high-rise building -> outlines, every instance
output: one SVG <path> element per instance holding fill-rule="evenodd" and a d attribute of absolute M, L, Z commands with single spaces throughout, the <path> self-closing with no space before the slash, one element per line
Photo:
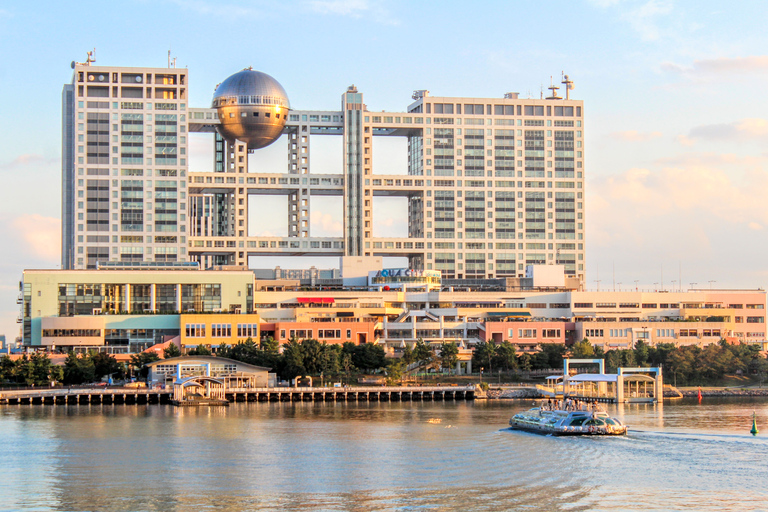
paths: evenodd
<path fill-rule="evenodd" d="M 411 269 L 440 270 L 446 279 L 477 279 L 522 276 L 527 264 L 564 264 L 566 274 L 584 281 L 584 114 L 582 101 L 559 98 L 553 85 L 549 98 L 527 99 L 510 92 L 499 98 L 432 97 L 424 90 L 414 92 L 411 104 L 402 112 L 371 112 L 363 102 L 363 94 L 352 85 L 342 94 L 341 111 L 291 110 L 284 88 L 268 75 L 248 68 L 231 76 L 216 89 L 211 108 L 185 108 L 186 71 L 182 70 L 96 67 L 77 63 L 73 82 L 64 90 L 64 268 L 91 268 L 98 262 L 194 261 L 206 267 L 221 265 L 248 265 L 251 255 L 406 257 Z M 287 196 L 287 224 L 285 236 L 252 236 L 248 229 L 250 196 L 277 194 Z M 407 238 L 374 237 L 376 197 L 405 197 L 408 211 Z M 335 196 L 342 198 L 343 234 L 337 237 L 312 237 L 310 221 L 312 197 Z M 312 139 L 330 136 L 343 137 L 343 164 L 336 174 L 312 173 Z M 399 137 L 407 141 L 407 169 L 382 173 L 374 167 L 374 138 Z M 185 127 L 188 132 L 210 133 L 215 155 L 212 169 L 191 169 L 187 178 Z M 249 168 L 248 154 L 275 141 L 287 148 L 287 169 Z M 571 83 L 566 76 L 563 82 L 568 92 Z"/>
<path fill-rule="evenodd" d="M 62 185 L 62 268 L 71 269 L 93 268 L 106 262 L 169 262 L 186 261 L 186 202 L 187 164 L 186 160 L 187 70 L 173 68 L 147 68 L 94 66 L 90 58 L 84 63 L 73 63 L 73 79 L 63 88 Z"/>

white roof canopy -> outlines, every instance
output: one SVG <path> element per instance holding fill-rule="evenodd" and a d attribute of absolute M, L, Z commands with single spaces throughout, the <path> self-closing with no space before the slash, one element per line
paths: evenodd
<path fill-rule="evenodd" d="M 568 378 L 568 382 L 617 382 L 618 374 L 578 374 Z"/>

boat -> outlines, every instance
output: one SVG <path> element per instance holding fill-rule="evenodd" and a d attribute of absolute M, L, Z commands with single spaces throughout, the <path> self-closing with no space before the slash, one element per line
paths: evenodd
<path fill-rule="evenodd" d="M 619 419 L 610 417 L 605 411 L 587 411 L 577 410 L 573 411 L 556 409 L 549 410 L 536 407 L 527 411 L 519 413 L 510 419 L 510 427 L 514 429 L 559 436 L 572 435 L 626 435 L 628 427 L 622 423 Z"/>

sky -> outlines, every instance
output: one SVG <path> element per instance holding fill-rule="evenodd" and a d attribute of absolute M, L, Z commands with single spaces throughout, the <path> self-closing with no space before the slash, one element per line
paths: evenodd
<path fill-rule="evenodd" d="M 208 107 L 216 84 L 248 65 L 273 76 L 286 88 L 293 109 L 339 110 L 341 94 L 353 83 L 363 93 L 369 110 L 404 111 L 415 89 L 428 89 L 434 96 L 501 97 L 507 91 L 535 97 L 564 71 L 576 83 L 571 97 L 585 101 L 586 285 L 588 289 L 763 288 L 768 284 L 765 256 L 768 251 L 768 107 L 760 92 L 768 77 L 768 3 L 760 1 L 719 1 L 619 0 L 439 2 L 352 0 L 124 0 L 118 3 L 4 0 L 0 5 L 0 329 L 10 340 L 18 335 L 18 285 L 24 268 L 56 268 L 60 263 L 61 173 L 61 88 L 72 79 L 70 61 L 85 61 L 86 52 L 96 48 L 96 65 L 167 66 L 168 50 L 189 73 L 189 106 Z M 313 234 L 341 234 L 339 201 L 313 201 Z M 375 234 L 405 233 L 406 214 L 381 202 Z M 212 153 L 208 139 L 191 137 L 191 168 L 203 170 Z M 341 143 L 328 142 L 322 149 L 327 167 L 340 166 Z M 253 232 L 279 231 L 286 215 L 272 207 L 259 210 L 280 212 Z M 259 162 L 282 158 L 276 145 L 253 157 Z M 300 267 L 301 261 L 285 261 L 282 267 Z M 386 167 L 401 167 L 403 155 Z M 281 262 L 264 261 L 258 267 L 272 267 Z M 379 154 L 393 152 L 384 144 Z M 334 267 L 333 260 L 317 266 Z"/>

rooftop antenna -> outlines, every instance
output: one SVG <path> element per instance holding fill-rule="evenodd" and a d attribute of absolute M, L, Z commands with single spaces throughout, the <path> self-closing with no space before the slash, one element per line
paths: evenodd
<path fill-rule="evenodd" d="M 552 76 L 550 77 L 551 85 L 547 88 L 552 91 L 550 96 L 545 99 L 550 100 L 555 100 L 562 99 L 562 98 L 558 96 L 556 91 L 559 90 L 559 87 L 554 85 L 553 81 L 552 80 Z"/>
<path fill-rule="evenodd" d="M 543 84 L 541 84 L 540 87 L 540 99 L 544 99 L 544 95 L 543 91 L 544 89 Z"/>
<path fill-rule="evenodd" d="M 171 58 L 171 49 L 169 49 L 168 52 L 168 68 L 176 68 L 176 59 L 175 57 Z"/>
<path fill-rule="evenodd" d="M 561 83 L 565 85 L 566 95 L 566 100 L 570 99 L 569 98 L 569 91 L 573 89 L 574 89 L 574 82 L 570 80 L 568 75 L 566 75 L 562 72 L 561 71 L 562 77 L 562 81 Z"/>
<path fill-rule="evenodd" d="M 96 61 L 95 56 L 95 46 L 92 51 L 88 52 L 87 53 L 87 59 L 85 63 L 85 65 L 89 66 L 92 63 Z"/>

